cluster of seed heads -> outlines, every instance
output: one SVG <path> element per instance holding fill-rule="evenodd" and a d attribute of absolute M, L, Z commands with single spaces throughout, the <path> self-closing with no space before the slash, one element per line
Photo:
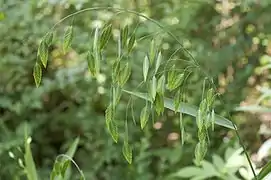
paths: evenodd
<path fill-rule="evenodd" d="M 179 111 L 183 95 L 183 88 L 185 84 L 185 81 L 189 75 L 188 71 L 179 72 L 175 65 L 167 70 L 161 70 L 160 64 L 164 61 L 161 48 L 159 49 L 153 38 L 150 43 L 150 47 L 143 60 L 142 65 L 142 76 L 143 80 L 141 85 L 144 85 L 148 91 L 145 105 L 142 109 L 140 115 L 140 125 L 141 129 L 145 128 L 150 118 L 150 112 L 155 111 L 158 116 L 163 114 L 165 105 L 165 94 L 166 92 L 174 94 L 174 106 L 175 112 L 180 112 L 180 128 L 182 144 L 184 143 L 185 135 L 184 125 L 181 111 Z M 120 29 L 120 33 L 118 37 L 118 55 L 112 64 L 112 72 L 111 76 L 112 80 L 110 97 L 110 102 L 105 112 L 105 116 L 106 126 L 114 141 L 118 143 L 119 137 L 118 123 L 116 120 L 116 110 L 122 94 L 125 83 L 126 84 L 130 77 L 132 69 L 132 63 L 128 56 L 133 52 L 136 41 L 136 35 L 135 31 L 129 33 L 129 27 L 127 25 Z M 215 119 L 213 106 L 214 98 L 214 92 L 211 88 L 207 93 L 206 98 L 203 99 L 200 105 L 197 116 L 198 135 L 199 141 L 196 147 L 195 152 L 196 161 L 199 162 L 203 159 L 206 153 L 208 144 L 208 128 L 212 126 L 213 128 Z M 101 28 L 96 27 L 94 35 L 92 47 L 86 52 L 86 58 L 89 72 L 93 77 L 97 77 L 101 70 L 102 57 L 108 42 L 112 37 L 112 24 L 106 24 Z M 54 36 L 54 32 L 50 31 L 44 36 L 39 44 L 37 56 L 38 58 L 33 70 L 34 79 L 37 87 L 41 84 L 42 74 L 42 69 L 47 67 L 49 48 L 51 46 Z M 132 148 L 129 143 L 127 119 L 126 118 L 125 129 L 125 134 L 123 146 L 123 154 L 128 163 L 132 163 Z M 71 25 L 65 29 L 62 46 L 64 54 L 68 51 L 72 44 L 74 33 L 73 26 Z M 57 161 L 52 172 L 52 177 L 63 173 L 67 166 L 68 161 L 61 164 Z"/>

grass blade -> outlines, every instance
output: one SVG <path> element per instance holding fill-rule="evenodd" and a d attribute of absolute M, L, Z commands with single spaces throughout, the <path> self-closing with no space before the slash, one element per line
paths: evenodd
<path fill-rule="evenodd" d="M 264 179 L 271 171 L 271 161 L 269 161 L 262 169 L 259 174 L 258 173 L 257 179 L 260 180 Z"/>
<path fill-rule="evenodd" d="M 182 113 L 190 115 L 194 117 L 198 116 L 197 115 L 198 108 L 195 106 L 182 102 L 180 103 L 180 107 L 177 111 Z M 236 126 L 229 120 L 221 116 L 217 115 L 215 115 L 215 124 L 231 129 L 235 130 L 238 128 L 233 126 Z M 123 91 L 127 93 L 138 97 L 146 100 L 151 101 L 151 100 L 146 93 L 135 92 L 124 90 Z M 165 107 L 173 111 L 175 110 L 174 105 L 174 100 L 169 98 L 164 98 L 164 103 Z"/>
<path fill-rule="evenodd" d="M 30 145 L 31 141 L 31 137 L 28 137 L 28 133 L 27 128 L 26 126 L 25 133 L 25 152 L 24 156 L 25 164 L 25 170 L 27 175 L 27 179 L 30 180 L 38 180 L 38 177 L 36 168 L 35 163 L 33 159 L 32 153 Z"/>

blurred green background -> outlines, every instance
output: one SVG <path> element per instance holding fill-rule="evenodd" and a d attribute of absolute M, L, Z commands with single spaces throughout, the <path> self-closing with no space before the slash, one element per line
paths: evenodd
<path fill-rule="evenodd" d="M 112 19 L 115 34 L 124 24 L 129 24 L 132 31 L 136 29 L 137 45 L 132 57 L 134 62 L 131 77 L 125 87 L 132 90 L 142 79 L 142 61 L 152 38 L 163 34 L 162 49 L 165 60 L 179 47 L 177 42 L 152 23 L 124 13 L 118 14 L 107 10 L 87 12 L 75 17 L 74 22 L 75 34 L 71 49 L 64 55 L 61 48 L 62 37 L 65 27 L 72 22 L 68 20 L 59 25 L 50 51 L 48 68 L 44 70 L 42 84 L 39 88 L 35 87 L 32 72 L 36 59 L 38 45 L 41 39 L 59 19 L 80 9 L 99 6 L 111 6 L 134 10 L 144 14 L 158 21 L 175 34 L 200 64 L 214 79 L 222 98 L 216 101 L 216 111 L 223 116 L 231 115 L 233 121 L 238 125 L 240 134 L 252 158 L 257 152 L 262 143 L 270 137 L 271 106 L 270 99 L 271 35 L 271 0 L 244 0 L 240 1 L 228 0 L 92 0 L 0 0 L 0 179 L 25 179 L 18 161 L 23 158 L 24 125 L 31 127 L 32 147 L 33 156 L 41 179 L 48 179 L 56 156 L 65 152 L 76 137 L 80 136 L 80 142 L 74 158 L 89 180 L 143 180 L 184 179 L 182 168 L 193 165 L 194 149 L 197 142 L 197 130 L 193 117 L 185 116 L 186 138 L 185 146 L 181 146 L 179 133 L 178 116 L 169 110 L 153 123 L 149 123 L 147 129 L 141 132 L 139 122 L 136 126 L 129 120 L 129 136 L 134 156 L 132 165 L 128 165 L 121 153 L 122 143 L 115 144 L 106 129 L 104 116 L 104 112 L 109 102 L 110 80 L 111 70 L 104 64 L 98 80 L 93 79 L 88 72 L 85 54 L 92 42 L 94 26 L 103 24 Z M 206 171 L 211 171 L 212 167 L 220 174 L 216 177 L 202 176 L 202 179 L 249 179 L 249 172 L 241 169 L 246 163 L 227 165 L 229 158 L 240 146 L 234 132 L 217 126 L 210 134 L 211 145 L 206 158 Z M 186 85 L 186 99 L 188 103 L 198 105 L 201 99 L 204 76 L 199 73 L 193 73 Z M 126 108 L 129 96 L 124 94 L 119 105 L 118 113 L 121 134 L 123 130 Z M 117 48 L 115 39 L 111 39 L 107 47 L 106 54 L 108 60 L 116 58 Z M 140 111 L 144 104 L 143 100 L 136 100 L 134 104 L 135 117 L 138 122 Z M 175 58 L 189 59 L 184 53 L 178 52 Z M 77 179 L 79 174 L 74 168 L 71 179 Z M 185 67 L 186 63 L 180 61 L 180 66 Z"/>

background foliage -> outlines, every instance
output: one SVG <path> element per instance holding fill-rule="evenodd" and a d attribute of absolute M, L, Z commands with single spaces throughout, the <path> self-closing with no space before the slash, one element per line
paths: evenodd
<path fill-rule="evenodd" d="M 121 153 L 122 144 L 115 144 L 105 128 L 104 112 L 109 101 L 110 68 L 106 66 L 102 66 L 102 73 L 96 82 L 87 71 L 87 64 L 85 58 L 85 53 L 90 46 L 93 35 L 93 27 L 107 21 L 115 15 L 111 12 L 103 11 L 87 12 L 76 17 L 74 22 L 75 36 L 71 48 L 67 54 L 62 54 L 61 39 L 55 38 L 50 50 L 49 67 L 44 73 L 42 84 L 39 88 L 35 87 L 32 72 L 32 68 L 36 60 L 36 53 L 39 42 L 45 33 L 61 18 L 79 9 L 97 6 L 112 6 L 133 9 L 157 20 L 173 32 L 200 63 L 201 67 L 213 76 L 222 98 L 216 102 L 216 111 L 224 116 L 230 116 L 234 122 L 238 124 L 241 134 L 250 153 L 256 152 L 262 142 L 270 136 L 269 124 L 270 114 L 270 94 L 259 104 L 268 108 L 266 111 L 256 111 L 261 114 L 249 114 L 235 111 L 235 107 L 246 104 L 255 104 L 260 94 L 256 89 L 260 86 L 268 89 L 270 85 L 271 39 L 270 12 L 271 2 L 267 0 L 257 1 L 252 0 L 236 1 L 187 0 L 177 1 L 147 0 L 81 1 L 65 0 L 61 1 L 13 0 L 0 0 L 0 124 L 1 131 L 0 142 L 0 179 L 18 179 L 23 178 L 19 160 L 23 158 L 24 125 L 26 124 L 31 128 L 32 144 L 32 151 L 41 179 L 48 179 L 55 157 L 59 154 L 65 152 L 76 137 L 80 136 L 79 146 L 74 158 L 83 171 L 87 179 L 101 180 L 106 179 L 114 180 L 121 179 L 149 179 L 182 178 L 181 168 L 193 165 L 194 150 L 197 140 L 196 123 L 191 117 L 185 117 L 186 135 L 186 141 L 185 146 L 181 146 L 179 134 L 178 118 L 170 111 L 166 112 L 162 118 L 156 119 L 154 124 L 148 122 L 148 128 L 142 132 L 139 127 L 138 120 L 141 108 L 145 105 L 143 100 L 135 100 L 134 109 L 137 122 L 136 128 L 130 120 L 129 137 L 134 149 L 134 158 L 132 166 L 127 164 Z M 114 33 L 120 27 L 127 23 L 136 30 L 137 46 L 133 58 L 134 63 L 132 76 L 127 85 L 127 89 L 135 87 L 142 78 L 141 64 L 151 39 L 139 39 L 150 34 L 154 37 L 162 34 L 161 30 L 153 24 L 126 14 L 120 14 L 113 18 Z M 216 127 L 215 132 L 211 133 L 211 146 L 206 159 L 216 166 L 213 154 L 223 157 L 229 157 L 231 152 L 240 148 L 233 132 L 221 127 Z M 186 90 L 186 98 L 187 102 L 198 105 L 201 98 L 204 75 L 195 72 L 188 80 Z M 164 58 L 168 58 L 179 46 L 175 40 L 163 34 L 162 46 Z M 237 165 L 234 170 L 219 167 L 217 171 L 223 174 L 219 178 L 231 177 L 243 179 L 242 172 L 237 171 L 242 167 Z M 124 119 L 120 129 L 123 131 L 126 107 L 129 96 L 123 96 L 118 112 L 119 119 Z M 106 53 L 108 59 L 115 59 L 117 50 L 115 40 L 110 40 Z M 65 27 L 72 22 L 67 21 L 57 27 L 57 36 L 62 37 Z M 262 136 L 255 136 L 264 123 L 267 129 Z M 176 58 L 187 59 L 186 55 L 181 52 L 176 54 Z M 180 61 L 179 67 L 183 67 L 188 64 Z M 74 171 L 72 180 L 80 175 Z"/>

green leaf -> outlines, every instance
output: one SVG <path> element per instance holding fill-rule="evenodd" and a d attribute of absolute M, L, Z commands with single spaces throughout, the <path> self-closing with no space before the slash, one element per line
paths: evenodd
<path fill-rule="evenodd" d="M 77 149 L 80 139 L 78 136 L 73 142 L 66 153 L 66 155 L 67 155 L 72 158 L 73 158 L 74 155 Z"/>
<path fill-rule="evenodd" d="M 130 38 L 128 44 L 128 54 L 130 54 L 134 46 L 135 42 L 135 33 L 133 33 Z"/>
<path fill-rule="evenodd" d="M 154 38 L 151 42 L 149 53 L 149 58 L 151 66 L 153 64 L 156 53 L 155 43 Z"/>
<path fill-rule="evenodd" d="M 164 96 L 165 88 L 165 75 L 163 75 L 159 78 L 157 86 L 157 92 L 161 94 L 163 96 Z"/>
<path fill-rule="evenodd" d="M 104 49 L 105 46 L 108 42 L 111 36 L 112 32 L 112 26 L 111 24 L 109 25 L 105 28 L 104 29 L 102 32 L 101 36 L 100 40 L 101 38 L 100 44 L 100 48 L 101 50 Z"/>
<path fill-rule="evenodd" d="M 62 163 L 61 171 L 61 175 L 63 179 L 65 177 L 65 173 L 66 173 L 68 168 L 70 165 L 70 160 L 65 160 L 63 164 Z"/>
<path fill-rule="evenodd" d="M 94 57 L 91 51 L 88 51 L 87 56 L 87 60 L 89 72 L 90 72 L 92 76 L 96 76 L 95 66 L 95 62 Z"/>
<path fill-rule="evenodd" d="M 170 91 L 171 91 L 179 87 L 182 83 L 184 79 L 184 75 L 183 73 L 181 74 L 176 74 L 175 70 L 171 70 L 173 71 L 170 71 L 168 77 L 169 77 L 168 81 L 168 85 L 167 86 Z"/>
<path fill-rule="evenodd" d="M 50 180 L 55 180 L 56 176 L 57 178 L 57 174 L 53 169 L 50 175 Z"/>
<path fill-rule="evenodd" d="M 30 139 L 32 138 L 28 137 L 29 138 L 25 139 L 25 152 L 24 156 L 25 164 L 25 169 L 27 176 L 28 180 L 38 180 L 37 172 L 34 160 L 33 159 L 32 153 L 30 145 L 31 140 Z"/>
<path fill-rule="evenodd" d="M 129 63 L 127 62 L 126 64 L 120 72 L 119 75 L 119 81 L 118 81 L 120 86 L 123 87 L 124 85 L 128 80 L 130 76 L 131 72 L 131 67 Z"/>
<path fill-rule="evenodd" d="M 118 127 L 116 123 L 114 122 L 116 121 L 111 120 L 108 124 L 107 129 L 108 127 L 108 130 L 114 141 L 116 144 L 118 142 L 118 138 L 119 136 L 118 131 Z"/>
<path fill-rule="evenodd" d="M 168 72 L 167 79 L 167 87 L 170 91 L 172 89 L 174 82 L 174 78 L 176 77 L 176 73 L 175 68 L 176 68 L 175 63 Z"/>
<path fill-rule="evenodd" d="M 57 175 L 61 174 L 61 162 L 57 161 L 55 161 L 54 166 L 53 168 Z"/>
<path fill-rule="evenodd" d="M 65 154 L 71 158 L 73 158 L 76 151 L 77 150 L 80 139 L 78 136 L 72 143 L 69 148 Z M 67 170 L 65 172 L 64 178 L 62 179 L 66 180 L 70 179 L 72 173 L 71 172 L 71 167 L 72 166 L 68 165 Z M 64 165 L 63 163 L 62 170 Z M 66 159 L 65 163 L 67 161 Z"/>
<path fill-rule="evenodd" d="M 157 85 L 156 81 L 156 77 L 154 75 L 149 84 L 149 94 L 153 102 L 155 100 L 156 94 Z"/>
<path fill-rule="evenodd" d="M 182 112 L 182 113 L 190 115 L 194 117 L 198 116 L 197 115 L 198 108 L 192 105 L 182 102 L 180 103 L 180 107 L 178 111 L 178 112 Z M 233 130 L 237 129 L 236 125 L 234 125 L 234 123 L 227 119 L 221 116 L 217 115 L 215 115 L 215 122 L 216 124 Z M 148 95 L 149 94 L 144 93 L 128 91 L 126 90 L 122 90 L 127 93 L 135 96 L 145 100 L 151 101 L 151 100 Z M 174 100 L 173 100 L 169 98 L 164 98 L 165 106 L 167 108 L 173 111 L 174 111 Z"/>
<path fill-rule="evenodd" d="M 66 52 L 71 45 L 73 37 L 73 26 L 68 26 L 65 30 L 64 35 L 63 46 L 63 50 L 65 54 Z"/>
<path fill-rule="evenodd" d="M 129 29 L 128 31 L 128 25 L 127 25 L 122 29 L 121 30 L 121 47 L 123 47 L 123 49 L 126 45 L 128 37 L 128 33 Z"/>
<path fill-rule="evenodd" d="M 257 177 L 257 180 L 263 180 L 271 171 L 271 161 L 269 161 L 262 169 L 260 172 Z"/>
<path fill-rule="evenodd" d="M 271 108 L 266 107 L 258 105 L 249 105 L 247 106 L 243 106 L 235 108 L 235 111 L 252 112 L 259 113 L 269 113 L 271 112 Z"/>
<path fill-rule="evenodd" d="M 147 103 L 146 106 L 141 110 L 140 119 L 141 129 L 145 129 L 143 128 L 145 127 L 147 123 L 149 118 L 150 112 L 148 108 Z"/>
<path fill-rule="evenodd" d="M 176 173 L 175 173 L 171 176 L 175 177 L 190 178 L 194 177 L 192 176 L 197 176 L 197 175 L 202 173 L 202 169 L 197 167 L 191 166 L 183 168 Z"/>
<path fill-rule="evenodd" d="M 156 95 L 154 103 L 155 109 L 158 115 L 159 115 L 164 112 L 164 101 L 163 97 L 160 93 L 156 93 Z"/>
<path fill-rule="evenodd" d="M 41 82 L 42 76 L 42 69 L 40 64 L 39 63 L 35 63 L 35 65 L 33 69 L 33 75 L 36 86 L 36 87 L 40 87 L 39 86 Z"/>
<path fill-rule="evenodd" d="M 155 72 L 156 74 L 160 66 L 162 59 L 162 57 L 161 50 L 158 54 L 156 61 L 155 68 Z"/>
<path fill-rule="evenodd" d="M 223 159 L 219 156 L 215 154 L 212 156 L 213 165 L 214 164 L 215 165 L 218 171 L 222 171 L 225 165 L 225 163 Z"/>
<path fill-rule="evenodd" d="M 82 174 L 80 177 L 80 180 L 85 180 L 85 178 Z"/>
<path fill-rule="evenodd" d="M 176 113 L 180 106 L 181 100 L 181 90 L 180 89 L 175 93 L 174 100 L 174 109 L 175 113 Z"/>
<path fill-rule="evenodd" d="M 47 67 L 48 57 L 48 47 L 45 41 L 46 40 L 42 40 L 39 45 L 38 50 L 38 56 L 39 56 L 42 63 L 45 69 Z"/>
<path fill-rule="evenodd" d="M 144 81 L 146 82 L 148 74 L 149 68 L 149 60 L 147 55 L 146 55 L 143 62 L 143 73 Z"/>
<path fill-rule="evenodd" d="M 49 47 L 52 43 L 53 39 L 53 34 L 54 36 L 53 32 L 49 32 L 44 36 L 44 40 L 47 46 Z"/>

